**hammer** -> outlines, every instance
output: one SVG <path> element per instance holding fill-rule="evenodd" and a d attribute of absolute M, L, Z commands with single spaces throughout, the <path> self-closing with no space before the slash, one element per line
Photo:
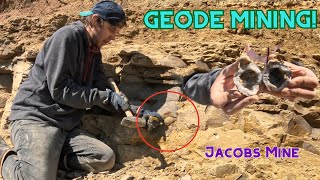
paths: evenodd
<path fill-rule="evenodd" d="M 136 128 L 136 118 L 130 110 L 126 110 L 128 111 L 125 111 L 126 117 L 123 118 L 120 124 L 123 126 L 130 128 Z M 120 91 L 116 84 L 112 78 L 108 78 L 108 83 L 109 83 L 112 90 L 117 93 L 120 93 Z M 138 118 L 138 126 L 146 128 L 147 124 L 147 123 L 146 119 L 142 118 Z"/>

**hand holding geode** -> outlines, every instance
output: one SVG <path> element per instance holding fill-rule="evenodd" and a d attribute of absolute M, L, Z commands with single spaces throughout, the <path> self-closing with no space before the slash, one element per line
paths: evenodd
<path fill-rule="evenodd" d="M 251 59 L 247 56 L 242 56 L 237 60 L 239 61 L 238 70 L 235 74 L 234 77 L 234 83 L 237 87 L 239 91 L 243 94 L 247 96 L 251 96 L 257 94 L 259 90 L 259 87 L 262 81 L 262 74 L 258 66 L 250 60 Z"/>
<path fill-rule="evenodd" d="M 283 64 L 278 60 L 276 59 L 274 59 L 269 61 L 268 62 L 265 69 L 265 70 L 263 74 L 263 80 L 265 87 L 266 85 L 267 90 L 274 92 L 278 92 L 285 88 L 288 84 L 291 78 L 291 76 L 292 72 L 291 72 L 290 68 L 289 68 Z"/>

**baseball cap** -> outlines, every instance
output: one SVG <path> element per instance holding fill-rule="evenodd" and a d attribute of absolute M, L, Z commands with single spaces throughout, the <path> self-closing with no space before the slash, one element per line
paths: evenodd
<path fill-rule="evenodd" d="M 110 0 L 106 0 L 96 3 L 90 11 L 86 11 L 80 12 L 80 16 L 84 17 L 89 16 L 93 14 L 97 14 L 104 20 L 110 21 L 109 22 L 110 24 L 114 26 L 123 26 L 126 24 L 125 21 L 125 14 L 121 6 L 115 2 Z"/>

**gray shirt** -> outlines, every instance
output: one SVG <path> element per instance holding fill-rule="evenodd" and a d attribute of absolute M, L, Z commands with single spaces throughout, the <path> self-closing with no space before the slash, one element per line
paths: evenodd
<path fill-rule="evenodd" d="M 102 101 L 106 99 L 108 95 L 105 89 L 107 88 L 105 76 L 102 70 L 101 53 L 97 53 L 93 58 L 93 62 L 91 66 L 91 79 L 85 82 L 82 81 L 84 61 L 88 52 L 89 41 L 87 37 L 85 28 L 83 23 L 79 22 L 74 23 L 63 27 L 54 33 L 45 43 L 43 47 L 40 51 L 35 61 L 34 65 L 29 72 L 28 79 L 21 84 L 13 103 L 9 120 L 16 120 L 25 119 L 47 121 L 66 130 L 70 130 L 79 124 L 82 116 L 86 108 L 91 108 L 96 105 L 103 107 Z"/>

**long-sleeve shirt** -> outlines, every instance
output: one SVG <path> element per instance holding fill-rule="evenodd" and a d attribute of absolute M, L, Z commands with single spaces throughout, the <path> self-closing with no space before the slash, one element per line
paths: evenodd
<path fill-rule="evenodd" d="M 210 96 L 210 89 L 215 80 L 219 74 L 221 70 L 220 68 L 217 68 L 207 73 L 200 73 L 192 75 L 191 77 L 187 78 L 183 84 L 183 90 L 186 95 L 191 99 L 198 103 L 205 105 L 211 105 Z"/>
<path fill-rule="evenodd" d="M 65 26 L 54 33 L 45 43 L 38 55 L 33 66 L 30 71 L 27 80 L 22 83 L 13 102 L 10 115 L 8 120 L 15 120 L 26 119 L 42 121 L 47 121 L 66 130 L 70 130 L 79 124 L 85 109 L 95 106 L 103 107 L 103 102 L 108 96 L 107 92 L 103 90 L 108 89 L 105 76 L 102 70 L 101 54 L 99 50 L 93 57 L 89 53 L 89 43 L 84 24 L 78 21 L 69 25 Z M 88 65 L 87 61 L 89 54 L 93 58 Z"/>

